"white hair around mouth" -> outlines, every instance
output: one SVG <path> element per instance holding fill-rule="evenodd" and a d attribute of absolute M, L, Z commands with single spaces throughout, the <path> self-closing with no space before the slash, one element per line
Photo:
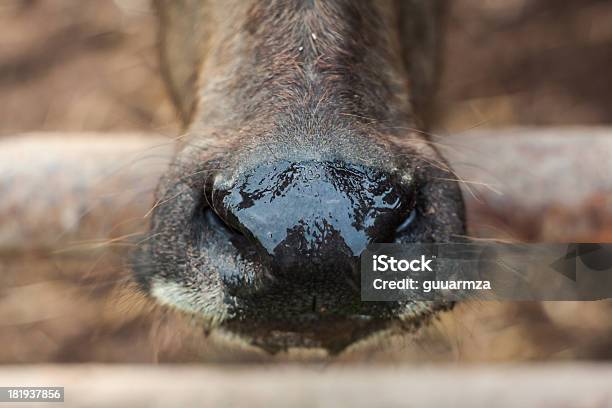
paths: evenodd
<path fill-rule="evenodd" d="M 151 294 L 160 304 L 174 308 L 193 315 L 205 321 L 210 328 L 215 327 L 231 316 L 229 315 L 228 306 L 224 300 L 226 296 L 221 287 L 215 289 L 203 291 L 196 288 L 189 288 L 179 283 L 170 281 L 159 277 L 151 280 Z"/>

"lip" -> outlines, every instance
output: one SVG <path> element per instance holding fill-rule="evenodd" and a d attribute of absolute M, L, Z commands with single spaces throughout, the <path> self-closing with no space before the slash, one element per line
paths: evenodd
<path fill-rule="evenodd" d="M 416 331 L 439 312 L 452 309 L 453 304 L 419 302 L 412 305 L 406 304 L 385 316 L 370 314 L 355 314 L 344 316 L 309 313 L 298 314 L 286 319 L 273 319 L 248 317 L 228 319 L 215 329 L 215 333 L 224 339 L 242 342 L 271 354 L 288 351 L 290 349 L 321 349 L 332 355 L 338 354 L 353 346 L 366 346 L 382 336 L 391 335 L 403 335 Z"/>
<path fill-rule="evenodd" d="M 269 353 L 274 354 L 294 348 L 317 348 L 326 350 L 329 354 L 338 354 L 350 346 L 375 334 L 389 329 L 400 323 L 400 319 L 384 320 L 375 319 L 371 316 L 357 315 L 346 318 L 312 318 L 312 316 L 303 315 L 295 318 L 292 323 L 273 321 L 261 322 L 247 321 L 228 321 L 223 324 L 221 331 L 237 335 L 246 342 Z"/>

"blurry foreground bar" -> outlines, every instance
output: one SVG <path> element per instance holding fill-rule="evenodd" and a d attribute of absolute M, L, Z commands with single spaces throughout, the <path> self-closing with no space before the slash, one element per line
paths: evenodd
<path fill-rule="evenodd" d="M 381 366 L 317 367 L 280 366 L 255 367 L 125 366 L 76 365 L 68 366 L 5 366 L 0 372 L 0 383 L 8 385 L 31 386 L 43 384 L 53 384 L 65 388 L 65 407 L 128 407 L 132 408 L 159 407 L 290 407 L 413 407 L 610 407 L 612 368 L 608 365 L 585 364 L 563 365 L 555 364 L 531 365 L 462 367 L 454 366 L 397 366 L 386 368 Z M 6 406 L 26 406 L 15 403 Z"/>
<path fill-rule="evenodd" d="M 79 250 L 82 245 L 88 249 L 127 237 L 137 237 L 146 227 L 157 181 L 169 162 L 173 151 L 173 139 L 148 134 L 58 133 L 36 133 L 0 139 L 0 252 Z M 612 241 L 612 128 L 586 128 L 517 128 L 480 130 L 458 135 L 434 138 L 434 142 L 460 177 L 468 210 L 468 223 L 471 234 L 478 237 L 508 238 L 522 241 L 575 242 Z"/>

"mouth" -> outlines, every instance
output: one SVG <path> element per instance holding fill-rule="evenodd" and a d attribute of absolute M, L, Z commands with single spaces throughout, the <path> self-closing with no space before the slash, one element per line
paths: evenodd
<path fill-rule="evenodd" d="M 351 346 L 358 344 L 364 345 L 377 338 L 414 333 L 439 312 L 452 309 L 452 303 L 414 301 L 392 302 L 360 302 L 359 287 L 347 292 L 341 287 L 342 283 L 337 281 L 267 285 L 264 290 L 245 289 L 237 290 L 234 281 L 232 286 L 222 281 L 213 290 L 209 282 L 200 286 L 178 285 L 174 282 L 157 278 L 153 281 L 150 292 L 159 303 L 175 308 L 193 317 L 211 337 L 230 347 L 235 344 L 246 344 L 272 354 L 299 348 L 322 349 L 331 355 L 339 354 Z"/>
<path fill-rule="evenodd" d="M 292 316 L 288 319 L 280 319 L 276 317 L 269 319 L 264 317 L 254 318 L 253 316 L 230 319 L 215 329 L 216 333 L 227 339 L 236 338 L 271 354 L 300 348 L 321 349 L 332 355 L 339 354 L 351 346 L 364 345 L 379 338 L 395 335 L 404 335 L 415 332 L 439 312 L 452 309 L 453 303 L 413 302 L 399 302 L 390 307 L 379 305 L 363 313 L 343 316 L 328 313 L 324 310 L 317 312 L 305 313 Z"/>

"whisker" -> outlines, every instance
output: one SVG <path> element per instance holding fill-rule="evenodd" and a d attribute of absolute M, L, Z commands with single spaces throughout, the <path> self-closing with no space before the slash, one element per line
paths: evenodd
<path fill-rule="evenodd" d="M 152 213 L 155 209 L 162 205 L 164 205 L 173 200 L 177 198 L 185 192 L 181 191 L 170 197 L 169 198 L 162 200 L 158 200 L 154 205 L 143 217 L 144 218 L 148 218 Z"/>
<path fill-rule="evenodd" d="M 473 181 L 469 181 L 464 179 L 456 178 L 458 179 L 446 178 L 434 178 L 432 179 L 438 180 L 449 181 L 458 182 L 462 184 L 479 185 L 485 187 L 494 193 L 498 195 L 504 195 L 501 191 L 494 188 L 491 184 L 483 182 Z"/>

